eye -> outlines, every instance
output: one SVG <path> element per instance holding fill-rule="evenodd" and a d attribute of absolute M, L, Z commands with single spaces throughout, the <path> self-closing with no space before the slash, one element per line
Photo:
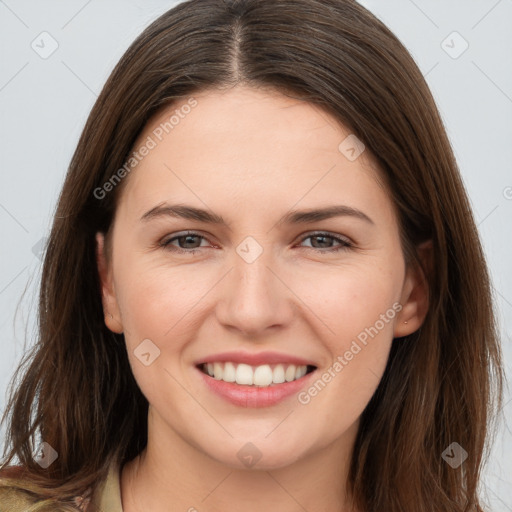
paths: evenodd
<path fill-rule="evenodd" d="M 354 246 L 349 240 L 348 240 L 339 236 L 324 232 L 315 232 L 317 233 L 310 234 L 302 239 L 302 243 L 303 242 L 308 239 L 317 240 L 309 247 L 318 252 L 334 252 L 342 250 L 346 250 Z M 332 243 L 333 241 L 339 243 L 339 245 L 334 247 L 327 247 L 326 244 L 328 245 Z M 320 245 L 320 247 L 316 247 L 315 244 Z"/>
<path fill-rule="evenodd" d="M 205 237 L 195 232 L 187 232 L 178 235 L 166 240 L 162 241 L 159 245 L 164 248 L 173 252 L 193 254 L 200 251 L 196 248 L 197 240 L 194 243 L 193 239 L 197 239 L 206 240 Z M 177 241 L 179 245 L 184 245 L 184 248 L 173 245 L 170 244 L 175 241 Z"/>
<path fill-rule="evenodd" d="M 200 252 L 201 240 L 208 240 L 198 233 L 189 231 L 160 242 L 159 245 L 167 250 L 178 253 L 194 254 Z M 302 242 L 309 239 L 316 241 L 309 247 L 318 252 L 336 252 L 342 250 L 346 250 L 354 246 L 349 240 L 326 232 L 316 232 L 303 238 Z M 326 246 L 333 242 L 340 244 L 334 247 Z M 177 242 L 178 246 L 174 245 L 173 242 Z M 320 245 L 320 247 L 316 247 L 315 244 Z"/>

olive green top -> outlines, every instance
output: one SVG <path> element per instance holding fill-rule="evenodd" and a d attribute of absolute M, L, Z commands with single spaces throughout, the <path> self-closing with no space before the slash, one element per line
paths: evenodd
<path fill-rule="evenodd" d="M 120 489 L 119 466 L 112 465 L 105 481 L 99 485 L 94 497 L 93 497 L 91 505 L 84 509 L 84 512 L 122 512 L 121 494 Z M 35 503 L 27 494 L 22 491 L 14 490 L 6 487 L 2 488 L 1 483 L 2 478 L 0 476 L 0 512 L 26 512 L 29 506 Z"/>
<path fill-rule="evenodd" d="M 122 507 L 120 487 L 120 470 L 118 465 L 111 465 L 108 476 L 103 485 L 99 487 L 95 498 L 93 502 L 96 508 L 93 505 L 91 512 L 98 510 L 98 512 L 122 512 Z"/>

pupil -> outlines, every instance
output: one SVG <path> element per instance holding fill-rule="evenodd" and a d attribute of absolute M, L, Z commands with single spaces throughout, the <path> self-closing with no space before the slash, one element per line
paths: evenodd
<path fill-rule="evenodd" d="M 184 242 L 185 244 L 192 243 L 193 245 L 194 241 L 190 242 L 190 239 L 198 238 L 194 235 L 187 235 L 183 237 L 181 237 L 182 241 L 184 238 L 185 242 Z"/>
<path fill-rule="evenodd" d="M 327 243 L 324 241 L 329 238 L 330 238 L 330 237 L 322 235 L 316 235 L 314 238 L 322 240 L 320 242 L 320 244 L 324 243 L 323 244 Z M 323 238 L 323 243 L 322 241 Z"/>

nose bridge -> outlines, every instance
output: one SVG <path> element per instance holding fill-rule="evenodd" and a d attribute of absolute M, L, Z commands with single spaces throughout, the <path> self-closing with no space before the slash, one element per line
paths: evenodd
<path fill-rule="evenodd" d="M 290 310 L 288 289 L 276 275 L 279 266 L 275 260 L 268 237 L 261 243 L 252 237 L 247 237 L 236 248 L 232 261 L 233 267 L 229 279 L 229 284 L 224 290 L 224 296 L 220 302 L 218 312 L 219 321 L 226 325 L 230 325 L 242 331 L 255 333 L 275 325 L 285 323 L 289 320 Z"/>

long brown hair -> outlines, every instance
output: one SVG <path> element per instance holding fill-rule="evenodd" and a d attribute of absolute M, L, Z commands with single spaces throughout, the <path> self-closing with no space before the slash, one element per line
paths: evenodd
<path fill-rule="evenodd" d="M 9 418 L 4 466 L 18 460 L 23 470 L 19 478 L 4 484 L 27 489 L 36 498 L 62 506 L 102 481 L 111 462 L 122 464 L 136 456 L 146 445 L 148 404 L 131 373 L 123 337 L 105 327 L 95 254 L 95 232 L 108 233 L 124 182 L 107 194 L 94 194 L 122 168 L 147 120 L 160 108 L 202 90 L 245 84 L 283 91 L 325 108 L 362 140 L 384 176 L 397 209 L 406 260 L 420 263 L 416 249 L 423 240 L 433 240 L 433 262 L 425 271 L 429 287 L 429 311 L 421 329 L 407 337 L 394 340 L 385 374 L 362 416 L 348 484 L 358 506 L 365 511 L 407 512 L 482 510 L 476 491 L 494 410 L 502 403 L 502 366 L 488 273 L 470 206 L 445 129 L 424 77 L 403 45 L 377 18 L 353 0 L 187 0 L 163 14 L 132 43 L 110 76 L 90 114 L 73 157 L 58 202 L 44 260 L 39 302 L 39 339 L 19 370 L 20 381 L 12 393 L 4 419 Z M 48 442 L 58 453 L 58 459 L 44 470 L 33 459 L 34 438 Z M 460 471 L 452 469 L 440 455 L 454 441 L 469 454 Z"/>

